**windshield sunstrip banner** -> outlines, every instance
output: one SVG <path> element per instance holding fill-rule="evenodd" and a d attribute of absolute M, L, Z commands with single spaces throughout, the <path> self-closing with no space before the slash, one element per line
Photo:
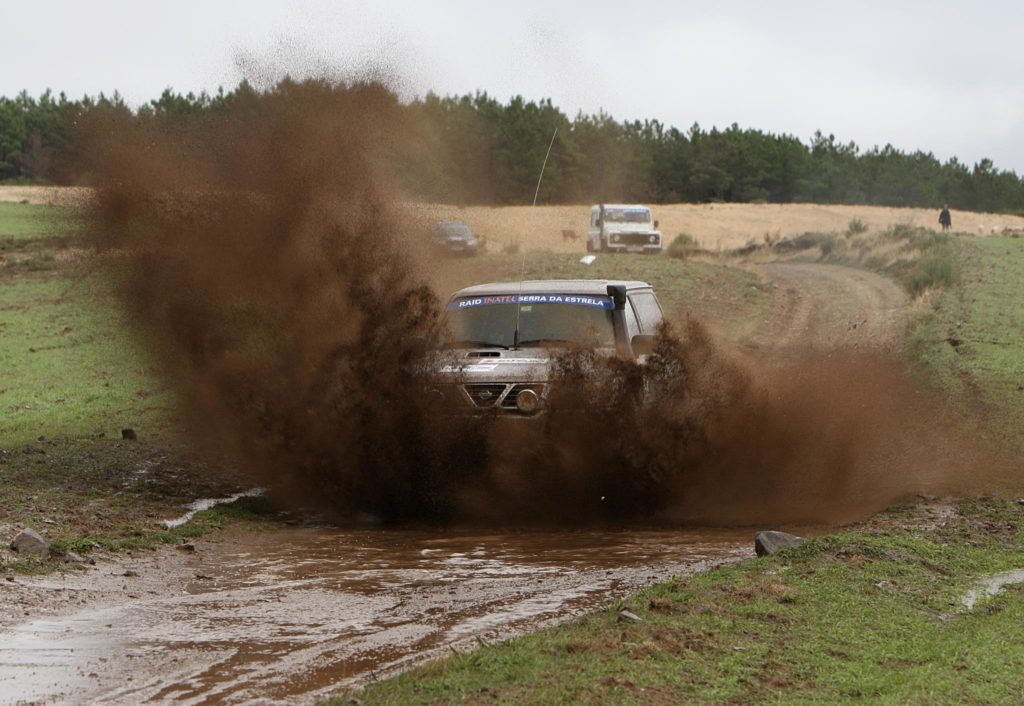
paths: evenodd
<path fill-rule="evenodd" d="M 585 306 L 610 310 L 614 308 L 611 299 L 607 297 L 569 294 L 545 294 L 497 295 L 492 295 L 476 297 L 465 297 L 453 300 L 447 306 L 447 311 L 454 311 L 485 306 L 515 304 L 527 305 L 542 304 L 557 304 Z"/>

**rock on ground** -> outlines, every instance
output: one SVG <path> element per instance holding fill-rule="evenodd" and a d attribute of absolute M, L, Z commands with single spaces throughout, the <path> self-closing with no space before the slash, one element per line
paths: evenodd
<path fill-rule="evenodd" d="M 33 530 L 29 528 L 25 528 L 11 541 L 10 548 L 22 554 L 45 555 L 49 553 L 49 544 L 43 537 Z"/>
<path fill-rule="evenodd" d="M 804 543 L 806 539 L 783 532 L 777 531 L 761 531 L 755 537 L 755 551 L 758 556 L 765 556 L 773 554 L 781 550 L 798 546 Z"/>

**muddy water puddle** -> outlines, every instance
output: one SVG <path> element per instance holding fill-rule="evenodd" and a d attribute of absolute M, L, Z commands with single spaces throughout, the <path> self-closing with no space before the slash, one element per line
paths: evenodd
<path fill-rule="evenodd" d="M 44 618 L 31 618 L 0 633 L 0 703 L 174 704 L 311 703 L 341 688 L 381 677 L 452 650 L 471 648 L 605 606 L 611 601 L 657 579 L 752 555 L 750 532 L 740 531 L 578 531 L 491 534 L 434 531 L 310 530 L 310 528 L 252 533 L 219 543 L 202 543 L 194 556 L 171 553 L 167 561 L 179 564 L 176 581 L 168 567 L 123 578 L 123 597 L 109 597 L 91 606 Z M 40 580 L 39 590 L 68 590 Z M 133 582 L 146 582 L 147 589 L 133 588 Z M 160 570 L 169 574 L 162 587 Z M 88 573 L 81 580 L 87 592 Z"/>

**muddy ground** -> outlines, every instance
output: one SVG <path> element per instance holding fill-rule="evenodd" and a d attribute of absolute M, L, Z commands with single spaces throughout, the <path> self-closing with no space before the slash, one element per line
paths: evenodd
<path fill-rule="evenodd" d="M 615 601 L 639 587 L 673 575 L 752 556 L 752 531 L 585 530 L 550 532 L 296 527 L 275 524 L 238 528 L 182 544 L 118 554 L 93 553 L 97 562 L 40 577 L 13 575 L 3 582 L 0 624 L 0 703 L 174 703 L 311 702 L 343 686 L 364 683 L 450 650 L 460 650 L 557 622 Z M 847 346 L 898 351 L 905 325 L 906 299 L 897 286 L 877 275 L 840 267 L 790 263 L 761 266 L 758 270 L 773 286 L 773 305 L 748 347 L 753 351 L 810 343 L 818 347 Z"/>
<path fill-rule="evenodd" d="M 125 703 L 245 703 L 261 699 L 291 703 L 316 701 L 343 686 L 370 681 L 453 650 L 462 651 L 527 630 L 535 629 L 599 607 L 656 580 L 750 555 L 747 532 L 586 531 L 570 532 L 475 533 L 467 531 L 306 529 L 230 532 L 200 543 L 193 554 L 170 549 L 126 560 L 104 560 L 80 573 L 31 581 L 19 578 L 6 592 L 26 616 L 6 627 L 0 678 L 0 701 Z"/>

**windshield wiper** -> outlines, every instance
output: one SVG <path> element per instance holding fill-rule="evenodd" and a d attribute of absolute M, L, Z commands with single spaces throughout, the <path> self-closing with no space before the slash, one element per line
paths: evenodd
<path fill-rule="evenodd" d="M 499 348 L 509 350 L 509 346 L 499 343 L 475 340 L 458 340 L 452 342 L 451 345 L 455 347 L 489 348 Z"/>

